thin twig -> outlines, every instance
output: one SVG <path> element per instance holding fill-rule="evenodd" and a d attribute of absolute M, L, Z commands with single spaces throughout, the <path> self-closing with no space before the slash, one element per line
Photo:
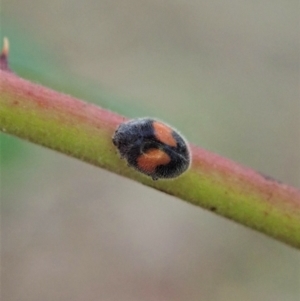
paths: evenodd
<path fill-rule="evenodd" d="M 113 172 L 130 178 L 193 204 L 204 208 L 266 234 L 278 240 L 300 249 L 300 191 L 226 159 L 195 146 L 191 146 L 192 156 L 192 165 L 188 172 L 174 180 L 153 181 L 128 167 L 119 157 L 111 138 L 118 125 L 127 119 L 120 115 L 25 80 L 10 71 L 7 61 L 8 53 L 7 43 L 1 55 L 0 72 L 1 83 L 0 88 L 0 129 L 4 132 L 50 148 Z"/>

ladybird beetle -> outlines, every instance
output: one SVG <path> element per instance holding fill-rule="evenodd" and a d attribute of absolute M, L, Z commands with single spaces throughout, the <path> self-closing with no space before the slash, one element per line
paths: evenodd
<path fill-rule="evenodd" d="M 150 176 L 154 181 L 161 178 L 165 179 L 177 177 L 187 170 L 190 164 L 190 152 L 186 142 L 182 136 L 179 133 L 169 126 L 157 120 L 149 118 L 138 118 L 122 123 L 116 130 L 112 139 L 114 145 L 118 148 L 121 158 L 126 160 L 129 166 L 130 166 L 144 174 Z"/>

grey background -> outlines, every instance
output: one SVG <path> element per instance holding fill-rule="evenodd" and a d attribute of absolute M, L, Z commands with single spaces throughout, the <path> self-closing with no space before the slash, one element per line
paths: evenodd
<path fill-rule="evenodd" d="M 11 24 L 48 49 L 60 61 L 59 68 L 84 82 L 99 83 L 99 87 L 116 96 L 117 106 L 134 108 L 129 113 L 130 117 L 145 115 L 157 117 L 177 127 L 189 141 L 300 188 L 300 177 L 299 24 L 299 1 L 293 1 L 157 1 L 120 0 L 106 1 L 89 0 L 85 1 L 2 0 L 2 33 Z M 288 300 L 295 301 L 300 299 L 300 257 L 298 251 L 232 222 L 136 183 L 48 150 L 24 142 L 24 157 L 12 162 L 1 171 L 1 233 L 2 301 L 71 300 L 231 300 Z M 27 45 L 27 51 L 38 51 L 34 46 Z M 20 63 L 16 57 L 10 57 L 16 64 Z"/>

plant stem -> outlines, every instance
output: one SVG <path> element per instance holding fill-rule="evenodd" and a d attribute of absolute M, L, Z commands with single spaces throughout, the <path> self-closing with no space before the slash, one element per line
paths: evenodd
<path fill-rule="evenodd" d="M 126 166 L 124 161 L 120 160 L 111 138 L 118 125 L 127 119 L 119 115 L 69 96 L 62 94 L 20 78 L 7 68 L 0 69 L 0 127 L 1 131 L 27 140 L 71 156 L 113 172 L 130 178 L 191 203 L 209 210 L 266 234 L 278 240 L 300 249 L 300 191 L 264 176 L 250 169 L 241 166 L 233 162 L 195 146 L 191 146 L 192 158 L 192 165 L 189 171 L 177 179 L 171 180 L 153 181 Z"/>

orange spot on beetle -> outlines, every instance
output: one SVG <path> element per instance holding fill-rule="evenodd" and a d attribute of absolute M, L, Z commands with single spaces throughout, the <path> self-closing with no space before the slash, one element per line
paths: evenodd
<path fill-rule="evenodd" d="M 160 165 L 164 165 L 168 164 L 171 160 L 171 159 L 168 154 L 163 151 L 159 149 L 150 149 L 145 153 L 139 156 L 137 160 L 137 164 L 140 169 L 147 173 L 153 173 L 158 166 Z"/>
<path fill-rule="evenodd" d="M 167 145 L 174 147 L 178 146 L 177 145 L 176 139 L 174 138 L 172 134 L 173 130 L 169 127 L 165 125 L 162 123 L 155 121 L 154 123 L 153 121 L 154 133 L 155 137 L 161 142 Z"/>

